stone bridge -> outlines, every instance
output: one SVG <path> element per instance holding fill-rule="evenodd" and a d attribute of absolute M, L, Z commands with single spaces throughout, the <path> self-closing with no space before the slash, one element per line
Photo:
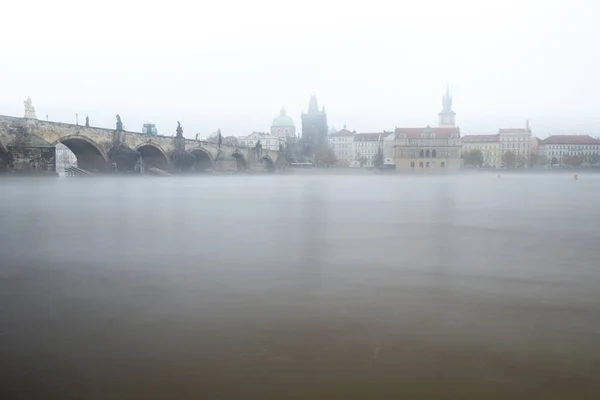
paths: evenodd
<path fill-rule="evenodd" d="M 68 147 L 77 157 L 79 167 L 94 172 L 107 172 L 112 170 L 129 171 L 136 170 L 141 171 L 154 167 L 171 172 L 183 172 L 204 171 L 208 169 L 221 170 L 257 170 L 269 172 L 275 171 L 278 159 L 278 152 L 263 149 L 259 154 L 252 148 L 241 146 L 219 145 L 215 143 L 172 136 L 150 136 L 135 132 L 44 121 L 33 118 L 22 118 L 6 116 L 0 116 L 0 156 L 8 154 L 18 145 L 35 147 L 37 142 L 41 147 L 45 144 L 49 147 L 61 143 Z"/>

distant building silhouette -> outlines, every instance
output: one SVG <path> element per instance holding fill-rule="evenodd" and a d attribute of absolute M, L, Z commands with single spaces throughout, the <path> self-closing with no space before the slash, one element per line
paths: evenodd
<path fill-rule="evenodd" d="M 456 126 L 455 117 L 456 119 L 456 113 L 452 109 L 452 97 L 449 90 L 449 86 L 447 86 L 446 92 L 442 100 L 443 110 L 438 114 L 439 118 L 438 126 L 441 127 L 452 128 Z"/>
<path fill-rule="evenodd" d="M 302 137 L 305 146 L 307 146 L 312 153 L 318 147 L 326 144 L 328 131 L 327 116 L 324 105 L 321 110 L 319 110 L 316 96 L 311 96 L 307 113 L 303 113 L 301 117 L 302 121 Z"/>
<path fill-rule="evenodd" d="M 296 130 L 295 125 L 291 117 L 286 114 L 286 109 L 282 108 L 279 115 L 274 119 L 271 125 L 271 135 L 282 138 L 296 138 Z"/>

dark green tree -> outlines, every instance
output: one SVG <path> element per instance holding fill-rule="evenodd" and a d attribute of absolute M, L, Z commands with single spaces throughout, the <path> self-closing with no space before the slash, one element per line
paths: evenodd
<path fill-rule="evenodd" d="M 502 156 L 502 161 L 503 165 L 507 168 L 515 168 L 517 164 L 517 158 L 516 154 L 512 151 L 508 150 Z"/>
<path fill-rule="evenodd" d="M 478 167 L 483 165 L 484 161 L 483 155 L 480 149 L 475 149 L 464 153 L 462 157 L 464 161 L 464 165 L 467 166 L 473 166 Z"/>

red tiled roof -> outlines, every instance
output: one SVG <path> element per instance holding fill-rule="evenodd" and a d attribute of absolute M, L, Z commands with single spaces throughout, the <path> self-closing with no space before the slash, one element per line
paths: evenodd
<path fill-rule="evenodd" d="M 356 134 L 355 139 L 355 141 L 377 141 L 381 139 L 382 139 L 390 134 L 390 132 L 382 132 L 378 133 L 366 133 Z"/>
<path fill-rule="evenodd" d="M 507 129 L 501 129 L 499 130 L 499 134 L 526 134 L 531 133 L 531 131 L 527 129 L 523 128 L 519 128 L 513 129 L 514 128 L 511 128 Z"/>
<path fill-rule="evenodd" d="M 584 144 L 598 145 L 600 144 L 600 140 L 592 137 L 588 135 L 553 135 L 545 139 L 539 141 L 541 145 L 554 144 Z"/>
<path fill-rule="evenodd" d="M 343 129 L 329 136 L 335 137 L 348 136 L 355 136 L 356 134 L 346 129 Z"/>
<path fill-rule="evenodd" d="M 423 128 L 395 128 L 396 135 L 404 135 L 408 138 L 420 138 L 424 132 L 433 132 L 436 138 L 450 138 L 452 133 L 458 132 L 458 128 L 449 128 L 433 127 L 435 128 L 428 127 Z"/>
<path fill-rule="evenodd" d="M 490 135 L 467 135 L 462 137 L 462 142 L 499 142 L 499 134 L 494 134 Z"/>

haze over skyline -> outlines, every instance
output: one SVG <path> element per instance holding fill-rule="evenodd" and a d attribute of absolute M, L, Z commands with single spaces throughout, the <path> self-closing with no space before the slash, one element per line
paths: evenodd
<path fill-rule="evenodd" d="M 306 110 L 312 93 L 327 110 L 329 124 L 362 132 L 375 132 L 401 126 L 435 125 L 447 82 L 451 88 L 458 125 L 463 135 L 494 133 L 500 128 L 523 127 L 529 118 L 534 134 L 541 137 L 556 133 L 588 134 L 600 137 L 600 58 L 596 43 L 600 30 L 594 18 L 600 14 L 600 6 L 594 0 L 481 2 L 471 0 L 404 2 L 397 4 L 379 0 L 358 4 L 344 2 L 307 0 L 300 2 L 258 0 L 251 3 L 231 0 L 199 5 L 176 0 L 160 5 L 138 1 L 107 1 L 82 4 L 72 0 L 59 0 L 51 3 L 35 0 L 5 6 L 7 17 L 0 26 L 3 50 L 0 54 L 0 114 L 22 116 L 24 98 L 31 96 L 39 118 L 73 123 L 78 112 L 80 125 L 88 115 L 93 126 L 114 127 L 116 113 L 121 114 L 126 130 L 140 131 L 145 120 L 155 123 L 160 134 L 172 135 L 179 119 L 188 138 L 198 133 L 205 138 L 220 127 L 224 135 L 246 135 L 253 131 L 265 131 L 283 106 L 301 131 L 300 113 Z"/>

